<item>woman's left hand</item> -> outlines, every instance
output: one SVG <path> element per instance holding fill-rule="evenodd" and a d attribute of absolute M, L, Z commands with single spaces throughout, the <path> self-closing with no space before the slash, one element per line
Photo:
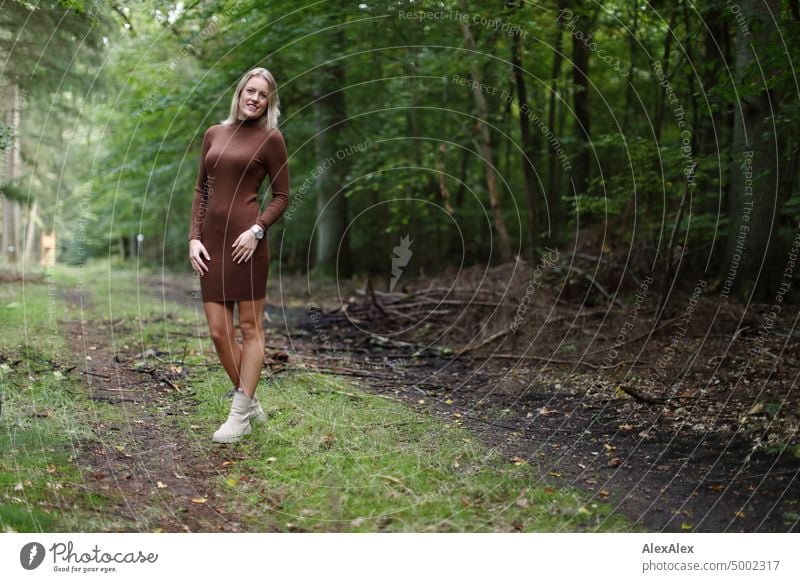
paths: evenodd
<path fill-rule="evenodd" d="M 258 242 L 252 230 L 248 229 L 240 234 L 234 242 L 233 245 L 233 260 L 239 263 L 248 261 L 252 257 Z"/>

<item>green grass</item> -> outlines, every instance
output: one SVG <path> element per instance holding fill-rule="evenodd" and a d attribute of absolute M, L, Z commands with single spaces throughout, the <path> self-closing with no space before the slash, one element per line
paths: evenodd
<path fill-rule="evenodd" d="M 22 361 L 16 366 L 0 363 L 0 397 L 2 401 L 0 420 L 0 498 L 0 530 L 23 532 L 82 531 L 103 531 L 113 521 L 104 515 L 103 508 L 113 502 L 112 496 L 103 496 L 86 491 L 83 474 L 77 460 L 77 450 L 81 442 L 94 437 L 88 423 L 91 414 L 103 415 L 104 411 L 84 395 L 73 379 L 57 370 L 37 371 L 36 360 L 26 360 L 22 354 Z"/>
<path fill-rule="evenodd" d="M 24 282 L 0 284 L 0 380 L 0 531 L 37 532 L 66 531 L 103 531 L 115 521 L 104 514 L 104 508 L 114 502 L 113 494 L 101 495 L 87 490 L 81 468 L 76 458 L 76 451 L 82 442 L 95 437 L 90 427 L 91 421 L 99 417 L 106 418 L 115 413 L 110 406 L 91 401 L 81 386 L 81 379 L 77 372 L 68 373 L 65 369 L 81 364 L 71 356 L 67 343 L 72 340 L 66 333 L 60 320 L 80 317 L 80 311 L 67 309 L 61 294 L 68 286 L 68 280 L 76 280 L 74 270 L 60 268 L 55 270 L 37 270 L 44 275 L 44 282 L 33 282 L 33 277 Z"/>
<path fill-rule="evenodd" d="M 418 413 L 396 401 L 359 391 L 344 380 L 308 373 L 281 376 L 265 390 L 262 382 L 260 399 L 270 419 L 265 425 L 256 425 L 252 433 L 235 445 L 223 445 L 241 458 L 227 466 L 227 472 L 218 475 L 216 483 L 229 501 L 228 511 L 240 511 L 253 529 L 289 531 L 406 532 L 473 532 L 591 530 L 602 522 L 601 531 L 627 531 L 626 521 L 609 515 L 607 506 L 583 503 L 576 492 L 531 485 L 537 481 L 532 466 L 517 464 L 482 445 L 466 431 L 427 415 Z M 200 403 L 186 421 L 186 427 L 205 427 L 193 432 L 204 447 L 217 447 L 208 436 L 225 418 L 230 404 L 213 380 L 196 384 L 194 393 Z"/>

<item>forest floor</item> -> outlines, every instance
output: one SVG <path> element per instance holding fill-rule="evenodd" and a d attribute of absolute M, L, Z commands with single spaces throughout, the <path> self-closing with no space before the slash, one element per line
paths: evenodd
<path fill-rule="evenodd" d="M 685 277 L 685 286 L 674 290 L 659 321 L 654 324 L 659 295 L 657 282 L 606 267 L 603 282 L 590 255 L 556 258 L 552 253 L 534 267 L 522 261 L 493 268 L 480 267 L 449 272 L 440 276 L 405 280 L 393 293 L 374 291 L 372 282 L 309 283 L 306 279 L 272 275 L 268 297 L 268 356 L 277 372 L 299 368 L 347 377 L 366 390 L 404 400 L 411 407 L 468 429 L 505 457 L 534 466 L 541 481 L 580 489 L 593 501 L 608 503 L 634 525 L 653 531 L 744 532 L 800 531 L 800 391 L 796 384 L 800 360 L 797 306 L 786 305 L 767 335 L 760 332 L 768 319 L 769 305 L 743 305 L 712 292 L 721 282 Z M 181 301 L 181 279 L 169 280 L 170 298 Z"/>
<path fill-rule="evenodd" d="M 769 306 L 722 301 L 711 291 L 718 282 L 695 279 L 674 293 L 656 324 L 657 284 L 625 274 L 615 287 L 610 268 L 601 282 L 587 260 L 574 257 L 539 263 L 537 270 L 522 261 L 493 268 L 474 268 L 407 280 L 391 293 L 375 290 L 372 281 L 309 281 L 272 270 L 267 299 L 267 384 L 258 392 L 272 422 L 301 401 L 299 392 L 286 397 L 287 386 L 302 385 L 304 394 L 331 392 L 343 402 L 320 404 L 320 415 L 332 410 L 331 427 L 364 400 L 346 387 L 308 386 L 299 374 L 318 373 L 405 407 L 376 413 L 398 417 L 398 425 L 417 424 L 428 418 L 439 419 L 422 433 L 390 437 L 410 443 L 446 424 L 474 436 L 509 467 L 529 470 L 522 487 L 516 472 L 500 479 L 509 490 L 556 496 L 567 506 L 573 490 L 582 496 L 578 505 L 563 508 L 564 519 L 537 527 L 555 531 L 620 531 L 787 532 L 800 530 L 800 442 L 797 435 L 800 398 L 795 382 L 800 362 L 795 321 L 798 309 L 787 306 L 766 335 L 759 333 Z M 72 361 L 86 361 L 80 373 L 94 409 L 90 432 L 63 419 L 72 444 L 55 443 L 49 451 L 71 448 L 70 463 L 47 462 L 47 488 L 61 489 L 54 475 L 76 480 L 94 496 L 94 517 L 103 531 L 158 530 L 169 531 L 325 531 L 342 516 L 323 516 L 301 503 L 293 514 L 286 489 L 273 484 L 267 468 L 248 466 L 249 449 L 270 451 L 285 444 L 286 436 L 243 447 L 210 447 L 203 431 L 225 413 L 225 400 L 180 388 L 192 377 L 210 375 L 215 366 L 204 318 L 186 321 L 172 315 L 173 306 L 198 311 L 191 275 L 138 275 L 139 295 L 162 305 L 161 314 L 137 314 L 137 304 L 110 319 L 76 316 L 64 321 Z M 59 294 L 77 310 L 98 313 L 91 303 L 113 300 L 80 291 Z M 26 416 L 60 421 L 59 404 L 49 396 L 45 406 L 34 407 Z M 491 531 L 530 531 L 519 516 L 483 527 Z M 429 526 L 383 518 L 377 530 L 418 531 Z M 395 477 L 379 474 L 397 497 L 428 484 L 411 485 Z M 26 503 L 36 480 L 19 480 L 11 500 Z M 481 507 L 492 495 L 470 487 L 478 502 L 459 494 L 463 508 Z M 529 496 L 512 494 L 502 503 L 530 514 Z M 472 531 L 474 524 L 437 520 L 436 531 Z M 263 521 L 263 506 L 278 507 L 292 519 Z M 470 452 L 450 452 L 453 467 L 466 466 Z M 314 437 L 328 455 L 335 430 Z M 159 350 L 164 334 L 183 351 Z M 37 514 L 38 529 L 47 528 L 47 507 Z M 356 531 L 365 523 L 361 517 L 350 520 L 346 531 Z M 553 513 L 554 501 L 549 500 L 535 517 Z M 341 501 L 326 500 L 321 505 L 341 512 Z M 69 464 L 82 466 L 80 474 L 67 475 Z M 83 519 L 74 528 L 91 532 Z M 267 475 L 256 486 L 254 471 Z M 16 466 L 14 480 L 27 469 Z M 413 409 L 417 422 L 403 415 Z"/>
<path fill-rule="evenodd" d="M 42 276 L 27 274 L 24 280 L 0 271 L 0 448 L 0 531 L 128 532 L 133 531 L 207 532 L 459 532 L 628 531 L 632 526 L 606 503 L 586 502 L 578 491 L 536 482 L 532 466 L 520 459 L 507 459 L 466 430 L 435 415 L 417 413 L 397 398 L 362 391 L 347 378 L 320 373 L 298 364 L 300 356 L 269 358 L 258 393 L 268 418 L 237 444 L 216 445 L 209 436 L 228 414 L 230 381 L 216 358 L 198 296 L 193 296 L 191 276 L 158 276 L 102 263 L 77 268 L 60 266 Z"/>

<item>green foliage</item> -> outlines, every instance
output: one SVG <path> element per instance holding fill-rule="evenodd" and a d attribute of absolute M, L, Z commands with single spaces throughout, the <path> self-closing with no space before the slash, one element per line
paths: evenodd
<path fill-rule="evenodd" d="M 142 261 L 186 268 L 186 235 L 203 131 L 226 116 L 234 83 L 249 67 L 266 66 L 277 76 L 282 104 L 281 127 L 289 147 L 294 210 L 271 229 L 269 241 L 283 245 L 273 258 L 300 269 L 316 251 L 319 182 L 312 176 L 325 157 L 314 140 L 327 130 L 314 106 L 329 91 L 342 91 L 346 117 L 336 138 L 338 149 L 367 144 L 341 161 L 335 185 L 348 204 L 349 242 L 356 270 L 385 272 L 395 238 L 408 234 L 421 243 L 413 259 L 420 268 L 434 269 L 455 261 L 483 262 L 496 254 L 496 230 L 489 206 L 485 164 L 478 154 L 479 125 L 489 124 L 502 216 L 515 243 L 528 244 L 528 202 L 523 165 L 520 120 L 525 121 L 510 66 L 514 28 L 520 33 L 520 56 L 528 102 L 536 212 L 545 216 L 545 198 L 563 201 L 561 216 L 552 216 L 558 231 L 569 218 L 587 228 L 613 221 L 616 240 L 670 233 L 685 187 L 687 162 L 681 151 L 684 129 L 693 137 L 696 182 L 678 228 L 682 241 L 699 244 L 726 234 L 726 200 L 733 170 L 729 159 L 733 119 L 741 100 L 759 95 L 762 68 L 775 104 L 773 119 L 781 148 L 780 233 L 799 221 L 795 154 L 800 147 L 794 71 L 787 60 L 800 61 L 798 24 L 785 17 L 778 23 L 785 42 L 759 49 L 759 64 L 738 81 L 733 78 L 735 53 L 725 67 L 718 51 L 735 48 L 736 17 L 709 0 L 695 3 L 695 9 L 731 41 L 711 44 L 697 19 L 686 19 L 683 4 L 664 6 L 657 12 L 625 1 L 573 7 L 574 27 L 560 30 L 562 50 L 567 54 L 579 35 L 592 34 L 589 68 L 592 166 L 587 189 L 574 198 L 570 183 L 581 145 L 573 107 L 575 87 L 570 59 L 563 61 L 558 78 L 551 79 L 558 29 L 553 11 L 537 11 L 524 3 L 466 2 L 421 3 L 402 0 L 387 4 L 273 2 L 217 0 L 177 8 L 164 0 L 149 0 L 116 10 L 94 10 L 97 4 L 77 1 L 44 7 L 12 1 L 8 14 L 12 22 L 34 22 L 23 31 L 33 48 L 13 55 L 11 78 L 22 78 L 35 65 L 53 21 L 66 15 L 33 81 L 23 86 L 22 138 L 26 195 L 39 199 L 43 222 L 59 231 L 59 259 L 77 263 L 82 256 L 122 255 L 123 242 L 140 233 L 145 237 Z M 489 112 L 486 120 L 477 119 L 470 64 L 476 62 Z M 557 147 L 563 147 L 572 169 L 555 164 L 558 192 L 549 193 L 551 160 Z M 467 15 L 477 51 L 465 50 L 461 18 Z M 656 59 L 668 68 L 669 99 L 652 64 Z M 53 115 L 40 117 L 30 105 L 53 99 Z M 92 25 L 90 35 L 72 63 L 70 50 Z M 328 87 L 319 84 L 337 62 L 343 67 Z M 600 49 L 626 72 L 602 59 Z M 58 87 L 51 85 L 65 71 L 69 73 Z M 7 148 L 7 131 L 0 133 L 0 144 Z"/>

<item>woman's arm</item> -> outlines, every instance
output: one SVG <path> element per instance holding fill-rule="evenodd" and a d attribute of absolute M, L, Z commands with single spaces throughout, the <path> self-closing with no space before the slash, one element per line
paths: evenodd
<path fill-rule="evenodd" d="M 283 135 L 278 129 L 273 129 L 264 146 L 265 163 L 271 180 L 272 199 L 256 220 L 256 224 L 266 231 L 270 226 L 280 218 L 288 206 L 290 181 L 289 176 L 287 151 Z"/>
<path fill-rule="evenodd" d="M 211 143 L 211 126 L 205 131 L 199 162 L 198 174 L 195 189 L 195 193 L 191 211 L 191 217 L 188 240 L 197 239 L 201 239 L 203 218 L 207 209 L 207 193 L 205 189 L 205 184 L 207 180 L 207 175 L 205 167 L 205 158 Z"/>

